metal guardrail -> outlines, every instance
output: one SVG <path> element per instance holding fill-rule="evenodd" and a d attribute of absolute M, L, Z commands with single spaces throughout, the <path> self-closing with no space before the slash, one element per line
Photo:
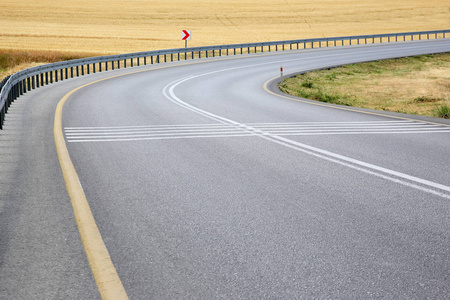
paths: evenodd
<path fill-rule="evenodd" d="M 51 83 L 92 73 L 137 66 L 171 61 L 192 59 L 206 57 L 204 58 L 226 55 L 234 55 L 276 51 L 293 50 L 323 47 L 331 47 L 359 44 L 366 44 L 444 38 L 449 34 L 450 30 L 439 30 L 437 31 L 428 31 L 385 34 L 306 39 L 268 42 L 197 47 L 162 50 L 96 57 L 59 62 L 38 66 L 23 70 L 5 78 L 0 84 L 0 129 L 3 129 L 4 119 L 9 107 L 14 100 L 28 91 Z"/>

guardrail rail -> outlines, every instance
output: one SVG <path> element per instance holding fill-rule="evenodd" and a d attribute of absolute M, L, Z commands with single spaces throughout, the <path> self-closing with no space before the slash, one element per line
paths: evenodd
<path fill-rule="evenodd" d="M 327 47 L 333 47 L 360 44 L 384 43 L 428 39 L 446 39 L 450 30 L 438 30 L 436 31 L 428 31 L 367 35 L 337 37 L 291 40 L 268 42 L 211 46 L 173 49 L 94 57 L 53 63 L 34 67 L 20 71 L 3 79 L 0 84 L 0 129 L 3 129 L 5 115 L 12 102 L 25 93 L 41 86 L 67 79 L 93 73 L 143 65 L 159 63 L 170 61 L 206 58 L 227 55 L 238 55 L 262 52 L 293 50 Z"/>

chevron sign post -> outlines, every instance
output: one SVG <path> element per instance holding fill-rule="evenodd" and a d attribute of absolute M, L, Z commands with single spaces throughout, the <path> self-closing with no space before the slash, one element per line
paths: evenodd
<path fill-rule="evenodd" d="M 186 41 L 185 42 L 185 48 L 187 48 L 187 40 L 190 40 L 191 38 L 191 31 L 189 30 L 182 30 L 182 40 Z"/>

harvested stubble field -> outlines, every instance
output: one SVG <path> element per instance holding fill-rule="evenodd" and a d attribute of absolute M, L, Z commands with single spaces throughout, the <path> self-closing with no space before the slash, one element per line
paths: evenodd
<path fill-rule="evenodd" d="M 0 78 L 19 70 L 39 64 L 60 60 L 82 57 L 184 47 L 184 43 L 181 39 L 181 29 L 192 30 L 192 40 L 188 41 L 188 46 L 197 46 L 339 36 L 446 29 L 450 26 L 450 5 L 448 0 L 380 0 L 376 1 L 336 0 L 287 0 L 283 1 L 263 0 L 193 0 L 188 2 L 179 0 L 131 0 L 127 1 L 107 0 L 41 0 L 37 1 L 25 0 L 0 0 Z"/>
<path fill-rule="evenodd" d="M 92 1 L 84 0 L 41 0 L 37 1 L 25 0 L 0 0 L 0 48 L 19 50 L 43 50 L 69 52 L 80 52 L 98 54 L 111 54 L 184 47 L 181 37 L 181 29 L 192 30 L 192 38 L 187 45 L 192 46 L 269 41 L 278 40 L 410 31 L 446 29 L 450 24 L 449 17 L 450 7 L 448 0 L 401 0 L 358 1 L 354 0 L 296 0 L 284 1 L 262 0 L 194 0 L 190 1 L 172 0 L 159 1 L 153 0 L 135 0 L 123 1 L 101 0 Z"/>

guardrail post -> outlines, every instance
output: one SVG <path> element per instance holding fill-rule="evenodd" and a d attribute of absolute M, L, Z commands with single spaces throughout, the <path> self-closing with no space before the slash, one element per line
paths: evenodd
<path fill-rule="evenodd" d="M 68 73 L 68 68 L 65 68 L 65 79 L 68 79 L 69 78 Z"/>
<path fill-rule="evenodd" d="M 17 100 L 17 93 L 18 95 L 17 90 L 17 84 L 15 84 L 12 88 L 12 97 L 11 101 L 13 102 L 16 98 Z"/>
<path fill-rule="evenodd" d="M 124 68 L 127 68 L 127 60 L 125 57 L 124 62 Z M 159 56 L 158 57 L 159 59 Z"/>
<path fill-rule="evenodd" d="M 3 128 L 4 116 L 4 106 L 0 111 L 0 130 L 4 129 Z"/>
<path fill-rule="evenodd" d="M 0 111 L 0 130 L 4 129 L 3 128 L 4 120 L 5 113 L 4 110 L 5 108 L 3 107 Z"/>
<path fill-rule="evenodd" d="M 12 88 L 11 89 L 8 93 L 5 104 L 6 107 L 9 108 L 12 102 Z"/>
<path fill-rule="evenodd" d="M 31 79 L 32 85 L 32 89 L 35 89 L 35 76 L 32 76 Z"/>
<path fill-rule="evenodd" d="M 39 79 L 40 76 L 38 75 L 34 76 L 36 77 L 36 88 L 39 88 L 40 86 L 40 79 L 39 81 L 40 77 Z"/>
<path fill-rule="evenodd" d="M 147 58 L 148 57 L 144 56 L 144 65 L 147 65 Z"/>

